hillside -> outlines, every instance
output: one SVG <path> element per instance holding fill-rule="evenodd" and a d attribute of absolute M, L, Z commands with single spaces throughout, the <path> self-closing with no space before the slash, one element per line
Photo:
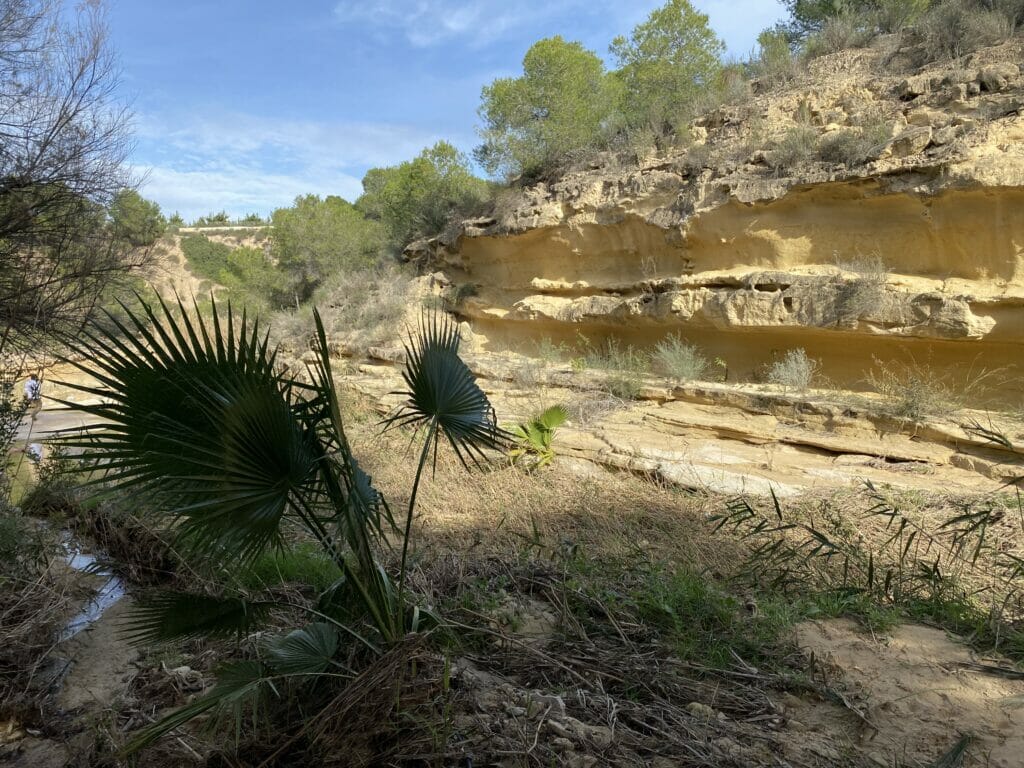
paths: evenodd
<path fill-rule="evenodd" d="M 912 487 L 996 488 L 1024 472 L 1021 377 L 1024 372 L 1024 101 L 1021 40 L 983 50 L 958 65 L 905 66 L 911 54 L 882 37 L 871 47 L 814 59 L 806 76 L 782 89 L 761 88 L 746 104 L 722 107 L 694 121 L 689 144 L 631 164 L 608 154 L 585 169 L 505 196 L 492 216 L 464 221 L 440 237 L 412 244 L 405 252 L 461 318 L 475 364 L 510 416 L 524 416 L 545 403 L 579 403 L 573 431 L 560 437 L 565 451 L 609 466 L 650 473 L 687 487 L 761 493 L 860 483 L 867 479 Z M 673 338 L 696 349 L 704 364 L 688 379 L 659 368 L 657 346 Z M 364 391 L 382 394 L 394 388 L 389 364 L 402 358 L 400 348 L 378 348 L 370 353 L 385 363 L 363 368 Z M 802 349 L 814 370 L 811 381 L 773 380 L 772 368 Z M 646 401 L 627 410 L 607 408 L 609 381 L 630 379 L 627 397 Z M 656 359 L 631 364 L 631 350 Z M 528 393 L 545 384 L 540 399 Z"/>

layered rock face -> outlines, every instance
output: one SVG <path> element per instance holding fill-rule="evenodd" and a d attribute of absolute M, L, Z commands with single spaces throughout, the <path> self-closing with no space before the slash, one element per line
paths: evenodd
<path fill-rule="evenodd" d="M 488 219 L 465 222 L 452 236 L 413 245 L 406 254 L 461 288 L 460 308 L 484 349 L 529 351 L 543 337 L 570 344 L 613 337 L 631 345 L 650 346 L 673 332 L 725 362 L 731 380 L 753 380 L 788 349 L 801 348 L 821 361 L 823 374 L 838 388 L 863 389 L 871 370 L 895 360 L 931 367 L 965 386 L 982 370 L 1001 370 L 988 396 L 1005 405 L 1020 406 L 1024 353 L 1024 85 L 1020 40 L 981 52 L 965 63 L 891 75 L 901 51 L 880 48 L 846 52 L 818 60 L 805 80 L 783 91 L 753 96 L 747 105 L 720 108 L 692 126 L 692 143 L 625 168 L 607 162 L 522 191 Z"/>

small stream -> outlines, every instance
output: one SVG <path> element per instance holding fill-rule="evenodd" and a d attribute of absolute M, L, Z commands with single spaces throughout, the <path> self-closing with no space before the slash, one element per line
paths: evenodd
<path fill-rule="evenodd" d="M 126 585 L 120 577 L 98 564 L 97 556 L 81 550 L 80 546 L 68 535 L 64 544 L 67 555 L 67 564 L 75 571 L 86 573 L 103 580 L 98 590 L 65 625 L 58 637 L 58 642 L 67 641 L 94 624 L 111 607 L 126 595 Z"/>

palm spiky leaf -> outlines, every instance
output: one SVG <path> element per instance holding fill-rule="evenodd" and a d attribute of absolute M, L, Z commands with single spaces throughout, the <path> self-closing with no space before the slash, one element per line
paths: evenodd
<path fill-rule="evenodd" d="M 177 639 L 200 637 L 228 637 L 245 635 L 265 620 L 274 603 L 262 601 L 249 601 L 236 597 L 220 598 L 202 594 L 178 592 L 161 592 L 149 597 L 132 610 L 131 614 L 122 626 L 126 636 L 135 643 L 154 643 Z"/>
<path fill-rule="evenodd" d="M 300 629 L 293 630 L 268 649 L 269 662 L 276 673 L 291 675 L 313 675 L 324 672 L 333 664 L 340 645 L 340 636 L 338 630 L 332 625 L 322 622 L 317 622 Z"/>
<path fill-rule="evenodd" d="M 404 426 L 426 427 L 436 455 L 437 443 L 442 437 L 448 441 L 464 466 L 486 458 L 485 449 L 499 450 L 507 443 L 508 435 L 497 426 L 494 411 L 487 397 L 477 384 L 471 371 L 458 354 L 461 338 L 458 330 L 448 318 L 437 312 L 422 317 L 418 334 L 405 344 L 407 363 L 402 375 L 408 389 L 397 393 L 405 396 L 406 400 L 399 410 L 384 421 L 385 427 Z"/>
<path fill-rule="evenodd" d="M 162 736 L 187 723 L 198 716 L 216 709 L 232 708 L 235 712 L 236 721 L 240 723 L 242 710 L 247 706 L 255 709 L 263 698 L 277 692 L 273 682 L 273 674 L 265 664 L 257 661 L 240 661 L 223 666 L 216 671 L 217 683 L 209 692 L 158 721 L 139 730 L 122 750 L 126 754 L 131 754 L 150 745 Z"/>
<path fill-rule="evenodd" d="M 535 461 L 534 466 L 538 468 L 548 465 L 554 458 L 552 443 L 556 430 L 568 420 L 568 413 L 564 406 L 555 405 L 529 420 L 514 427 L 510 432 L 519 445 L 510 452 L 513 462 L 531 453 Z"/>
<path fill-rule="evenodd" d="M 291 410 L 294 384 L 275 373 L 274 356 L 255 322 L 250 324 L 244 315 L 237 326 L 229 309 L 226 327 L 222 327 L 215 304 L 212 327 L 200 319 L 192 321 L 179 301 L 180 320 L 163 301 L 160 314 L 143 301 L 143 317 L 124 306 L 126 321 L 109 316 L 114 329 L 92 328 L 70 344 L 74 357 L 68 361 L 101 383 L 96 387 L 74 385 L 100 402 L 76 406 L 101 422 L 80 435 L 65 437 L 62 443 L 102 470 L 102 480 L 125 490 L 153 496 L 179 521 L 177 529 L 197 548 L 250 559 L 278 541 L 281 522 L 294 495 L 304 493 L 313 483 L 322 452 L 314 432 Z"/>

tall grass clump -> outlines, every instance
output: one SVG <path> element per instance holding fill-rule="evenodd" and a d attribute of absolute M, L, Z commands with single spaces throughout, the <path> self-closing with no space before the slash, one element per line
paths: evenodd
<path fill-rule="evenodd" d="M 710 365 L 707 359 L 696 346 L 684 343 L 678 334 L 674 334 L 667 337 L 656 345 L 653 356 L 653 363 L 660 372 L 677 382 L 684 382 L 702 379 L 708 372 Z"/>
<path fill-rule="evenodd" d="M 781 387 L 785 390 L 793 390 L 799 392 L 806 392 L 812 385 L 817 375 L 819 367 L 819 361 L 809 357 L 804 349 L 799 348 L 787 351 L 781 359 L 774 362 L 769 368 L 767 378 L 769 382 Z"/>
<path fill-rule="evenodd" d="M 605 372 L 601 382 L 602 388 L 610 394 L 623 400 L 633 400 L 639 396 L 645 374 L 650 370 L 651 359 L 647 353 L 630 345 L 623 346 L 617 339 L 611 338 L 606 341 L 604 345 L 595 348 L 587 344 L 585 358 L 587 367 Z"/>
<path fill-rule="evenodd" d="M 796 599 L 809 599 L 820 614 L 855 614 L 872 621 L 890 610 L 902 616 L 930 621 L 969 637 L 970 641 L 986 650 L 998 649 L 1019 661 L 1024 659 L 1024 636 L 1020 622 L 1024 615 L 1024 560 L 1012 553 L 1011 540 L 1024 534 L 1024 508 L 1020 499 L 988 497 L 973 503 L 958 504 L 937 517 L 925 518 L 917 501 L 881 491 L 867 483 L 865 510 L 855 515 L 829 507 L 785 510 L 777 498 L 765 506 L 741 498 L 730 501 L 723 512 L 712 517 L 715 530 L 731 531 L 747 542 L 748 553 L 737 569 L 737 577 L 751 585 Z"/>

